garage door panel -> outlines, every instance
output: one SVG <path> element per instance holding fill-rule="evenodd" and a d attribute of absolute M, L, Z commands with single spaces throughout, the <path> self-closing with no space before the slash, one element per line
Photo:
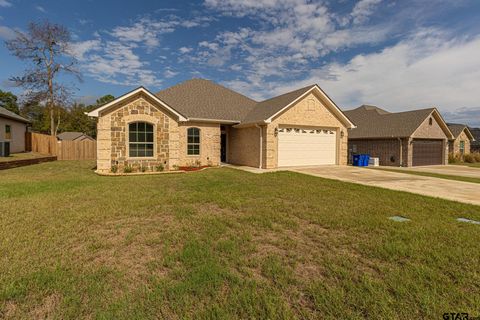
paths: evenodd
<path fill-rule="evenodd" d="M 412 166 L 438 165 L 443 164 L 443 141 L 441 140 L 415 139 L 413 141 L 413 147 Z"/>
<path fill-rule="evenodd" d="M 336 164 L 336 132 L 328 129 L 308 128 L 290 128 L 288 129 L 280 129 L 278 137 L 278 166 L 321 165 Z"/>

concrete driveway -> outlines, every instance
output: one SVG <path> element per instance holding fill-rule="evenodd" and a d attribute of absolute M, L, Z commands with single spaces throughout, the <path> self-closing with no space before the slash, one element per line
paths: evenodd
<path fill-rule="evenodd" d="M 480 178 L 480 168 L 475 168 L 466 166 L 458 165 L 439 165 L 437 166 L 431 166 L 409 167 L 405 168 L 395 167 L 386 167 L 389 169 L 394 169 L 402 171 L 413 171 L 433 173 L 439 174 L 460 176 L 476 178 Z"/>
<path fill-rule="evenodd" d="M 316 167 L 301 167 L 289 168 L 288 170 L 305 174 L 326 178 L 339 180 L 359 184 L 409 192 L 429 196 L 442 198 L 472 204 L 480 205 L 480 184 L 428 177 L 407 174 L 401 173 L 348 166 L 321 166 Z M 475 170 L 479 169 L 469 168 Z"/>

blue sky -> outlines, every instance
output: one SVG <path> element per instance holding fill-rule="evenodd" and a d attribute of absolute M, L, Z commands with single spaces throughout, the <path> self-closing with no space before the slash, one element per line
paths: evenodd
<path fill-rule="evenodd" d="M 207 78 L 259 100 L 317 82 L 343 109 L 350 109 L 365 103 L 378 105 L 392 112 L 437 106 L 447 120 L 480 125 L 480 1 L 413 0 L 391 1 L 382 0 L 332 1 L 276 0 L 142 1 L 0 0 L 0 39 L 10 39 L 16 30 L 25 30 L 28 22 L 46 19 L 67 26 L 73 34 L 72 52 L 77 58 L 85 82 L 77 84 L 77 99 L 90 102 L 97 97 L 108 93 L 118 96 L 140 85 L 156 91 L 193 77 Z M 8 78 L 21 73 L 25 66 L 9 54 L 3 43 L 0 47 L 0 89 L 22 92 L 9 86 Z"/>

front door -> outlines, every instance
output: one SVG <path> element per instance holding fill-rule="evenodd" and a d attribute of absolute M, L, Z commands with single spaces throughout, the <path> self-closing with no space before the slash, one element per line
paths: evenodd
<path fill-rule="evenodd" d="M 227 141 L 226 134 L 227 133 L 223 132 L 221 134 L 221 151 L 220 149 L 221 162 L 224 162 L 224 164 L 227 160 Z"/>

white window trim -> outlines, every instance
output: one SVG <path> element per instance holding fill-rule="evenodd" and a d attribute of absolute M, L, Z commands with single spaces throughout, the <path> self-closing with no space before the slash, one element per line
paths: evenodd
<path fill-rule="evenodd" d="M 202 142 L 202 129 L 198 127 L 193 126 L 191 127 L 187 127 L 186 132 L 186 156 L 189 157 L 200 157 L 202 153 L 202 146 L 201 148 Z M 188 130 L 194 128 L 198 129 L 199 133 L 199 144 L 198 142 L 199 149 L 199 153 L 194 155 L 188 154 L 188 144 L 189 146 L 188 137 Z M 192 143 L 195 144 L 197 143 Z"/>
<path fill-rule="evenodd" d="M 149 121 L 141 120 L 132 120 L 128 122 L 126 122 L 126 140 L 125 138 L 126 144 L 126 160 L 153 160 L 158 158 L 156 157 L 157 151 L 157 124 Z M 139 123 L 141 122 L 151 124 L 153 127 L 153 156 L 151 157 L 130 157 L 129 146 L 130 146 L 129 133 L 129 127 L 131 123 Z"/>

